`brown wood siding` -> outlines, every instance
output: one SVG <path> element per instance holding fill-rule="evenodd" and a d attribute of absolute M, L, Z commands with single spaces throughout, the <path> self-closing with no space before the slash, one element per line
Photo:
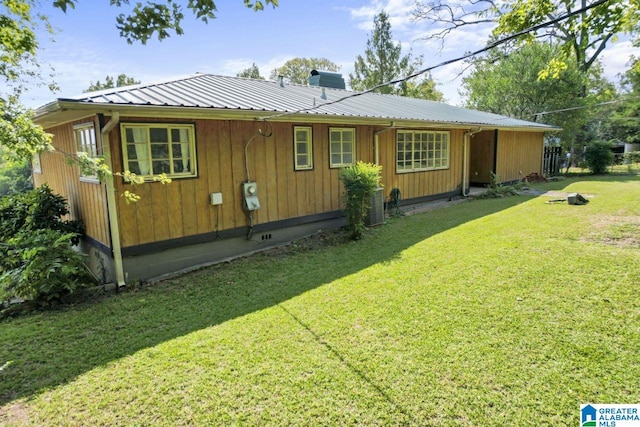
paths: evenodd
<path fill-rule="evenodd" d="M 379 134 L 379 159 L 382 166 L 382 182 L 386 198 L 394 187 L 400 189 L 402 199 L 409 199 L 446 193 L 461 189 L 462 182 L 463 130 L 450 130 L 450 154 L 449 169 L 419 172 L 410 172 L 396 173 L 396 138 L 397 130 L 391 129 Z M 370 137 L 373 141 L 373 132 Z"/>
<path fill-rule="evenodd" d="M 96 142 L 100 141 L 97 121 L 93 118 L 89 118 L 47 129 L 45 130 L 54 135 L 52 142 L 57 151 L 49 152 L 44 152 L 40 154 L 42 173 L 34 173 L 34 183 L 36 187 L 46 184 L 56 193 L 61 195 L 68 201 L 70 217 L 74 219 L 81 219 L 85 223 L 86 235 L 110 247 L 108 219 L 105 186 L 99 183 L 81 181 L 77 165 L 70 165 L 63 153 L 76 153 L 73 131 L 73 126 L 94 121 L 94 127 L 96 131 Z"/>
<path fill-rule="evenodd" d="M 246 165 L 249 169 L 249 178 L 258 183 L 258 195 L 261 207 L 253 213 L 253 224 L 259 224 L 338 210 L 342 207 L 342 187 L 339 181 L 339 169 L 329 168 L 329 128 L 334 125 L 299 123 L 312 127 L 314 166 L 312 170 L 298 171 L 294 170 L 293 130 L 294 124 L 215 120 L 196 120 L 189 123 L 195 123 L 198 178 L 174 179 L 171 184 L 149 183 L 134 187 L 124 183 L 121 178 L 116 179 L 116 192 L 118 196 L 127 190 L 137 193 L 142 199 L 136 203 L 127 203 L 123 197 L 118 197 L 118 206 L 122 246 L 127 247 L 141 244 L 248 226 L 248 215 L 242 208 L 241 184 L 247 180 Z M 368 162 L 373 162 L 373 129 L 368 126 L 353 126 L 335 125 L 335 127 L 350 127 L 356 130 L 356 159 Z M 119 128 L 109 134 L 115 171 L 123 171 Z M 148 123 L 155 122 L 174 123 L 171 119 L 158 120 L 131 118 L 121 118 L 121 123 L 132 122 Z M 223 203 L 219 206 L 210 205 L 210 193 L 222 193 Z M 247 145 L 248 162 L 245 166 L 244 153 Z M 259 128 L 271 137 L 256 134 Z M 185 123 L 183 119 L 175 123 Z"/>
<path fill-rule="evenodd" d="M 500 178 L 501 182 L 509 182 L 519 180 L 532 173 L 541 173 L 542 156 L 543 146 L 543 134 L 535 132 L 498 131 L 497 160 L 497 174 Z"/>

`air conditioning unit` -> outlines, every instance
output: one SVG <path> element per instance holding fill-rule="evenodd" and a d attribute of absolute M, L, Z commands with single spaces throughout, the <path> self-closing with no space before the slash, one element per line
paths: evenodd
<path fill-rule="evenodd" d="M 384 197 L 383 188 L 377 188 L 371 199 L 371 206 L 369 210 L 368 214 L 365 220 L 366 226 L 374 226 L 379 225 L 383 223 L 385 218 L 384 215 Z"/>

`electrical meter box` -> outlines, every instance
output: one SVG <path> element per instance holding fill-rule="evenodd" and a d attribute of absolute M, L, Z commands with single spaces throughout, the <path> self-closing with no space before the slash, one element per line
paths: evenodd
<path fill-rule="evenodd" d="M 243 202 L 243 206 L 245 210 L 250 211 L 256 210 L 260 208 L 260 205 L 257 192 L 257 184 L 254 182 L 246 182 L 242 184 Z"/>

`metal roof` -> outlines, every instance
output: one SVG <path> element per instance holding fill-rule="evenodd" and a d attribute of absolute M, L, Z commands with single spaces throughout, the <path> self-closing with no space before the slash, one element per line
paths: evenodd
<path fill-rule="evenodd" d="M 152 84 L 143 84 L 91 92 L 68 98 L 60 98 L 54 103 L 45 105 L 36 111 L 36 117 L 50 113 L 58 103 L 103 106 L 131 106 L 186 107 L 210 110 L 257 112 L 290 115 L 290 114 L 361 119 L 384 119 L 392 121 L 416 121 L 434 124 L 457 124 L 469 126 L 483 126 L 501 128 L 523 128 L 542 131 L 558 129 L 552 126 L 449 105 L 444 103 L 406 97 L 373 93 L 362 93 L 339 89 L 300 85 L 254 79 L 206 74 L 196 74 L 190 76 Z"/>

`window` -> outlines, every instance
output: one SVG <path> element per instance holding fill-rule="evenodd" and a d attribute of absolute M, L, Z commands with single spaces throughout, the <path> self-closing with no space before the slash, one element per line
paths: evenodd
<path fill-rule="evenodd" d="M 355 129 L 343 128 L 330 128 L 329 132 L 330 134 L 330 167 L 335 168 L 350 165 L 354 163 L 355 153 Z"/>
<path fill-rule="evenodd" d="M 294 129 L 295 170 L 308 170 L 313 169 L 312 137 L 312 127 L 304 127 L 296 126 Z"/>
<path fill-rule="evenodd" d="M 449 167 L 449 155 L 450 151 L 449 138 L 449 132 L 423 131 L 397 131 L 397 172 L 406 172 L 430 170 L 445 169 Z"/>
<path fill-rule="evenodd" d="M 35 153 L 32 157 L 32 163 L 31 161 L 32 167 L 32 171 L 35 173 L 41 174 L 42 173 L 42 169 L 40 155 L 39 153 Z"/>
<path fill-rule="evenodd" d="M 124 168 L 137 175 L 149 178 L 155 175 L 165 174 L 170 178 L 192 177 L 197 175 L 195 152 L 195 134 L 193 125 L 165 124 L 121 124 L 121 131 L 124 159 Z"/>
<path fill-rule="evenodd" d="M 93 159 L 98 157 L 98 151 L 94 126 L 94 123 L 87 123 L 74 126 L 74 138 L 77 152 L 85 154 L 89 158 Z M 98 178 L 94 172 L 81 167 L 80 170 L 80 174 L 81 178 L 85 178 L 91 180 L 98 180 Z"/>

